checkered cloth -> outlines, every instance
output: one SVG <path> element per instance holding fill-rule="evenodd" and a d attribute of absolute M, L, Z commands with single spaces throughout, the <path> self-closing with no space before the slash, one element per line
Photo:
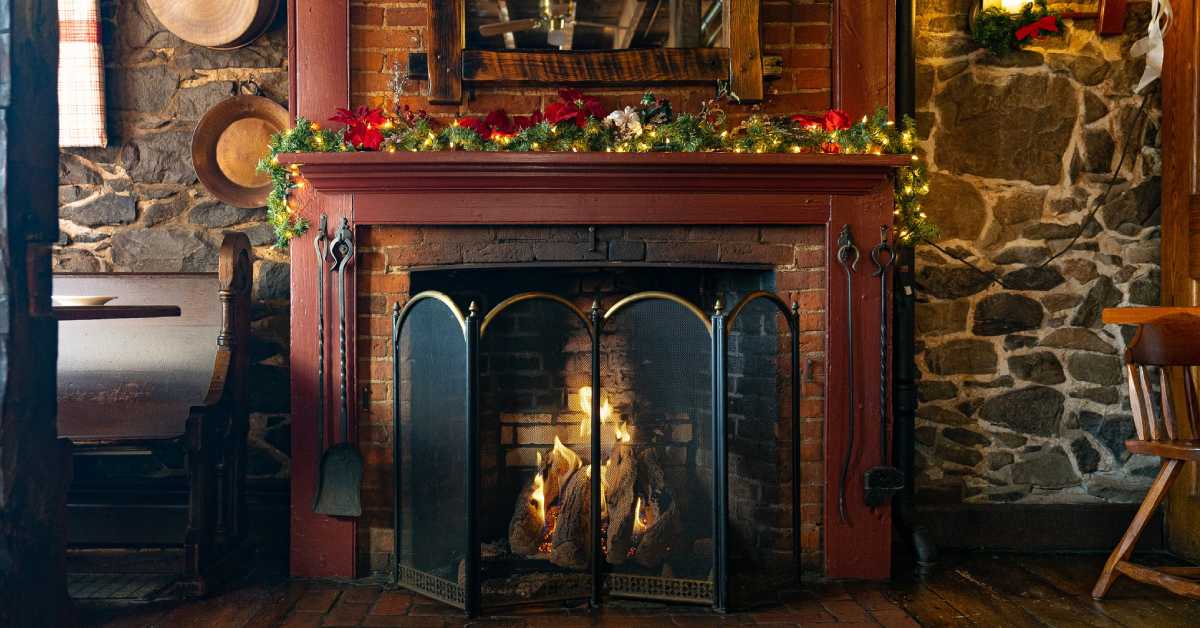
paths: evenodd
<path fill-rule="evenodd" d="M 59 145 L 63 147 L 106 147 L 104 80 L 104 64 L 100 36 L 100 23 L 98 11 L 98 0 L 57 0 L 59 17 L 59 57 L 58 80 L 59 122 Z"/>

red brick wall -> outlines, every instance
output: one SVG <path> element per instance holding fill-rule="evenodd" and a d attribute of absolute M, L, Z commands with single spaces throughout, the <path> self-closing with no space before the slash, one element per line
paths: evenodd
<path fill-rule="evenodd" d="M 387 568 L 393 549 L 391 503 L 392 426 L 390 333 L 392 303 L 404 304 L 410 295 L 410 266 L 493 262 L 575 261 L 581 264 L 605 260 L 662 263 L 704 263 L 763 264 L 775 267 L 775 287 L 782 300 L 800 305 L 801 358 L 812 365 L 805 369 L 801 405 L 801 475 L 802 551 L 806 569 L 821 570 L 823 471 L 822 455 L 825 313 L 825 230 L 820 227 L 627 227 L 599 228 L 597 253 L 593 253 L 587 227 L 437 227 L 433 228 L 371 227 L 360 232 L 358 350 L 359 387 L 370 387 L 369 411 L 359 413 L 359 442 L 367 462 L 364 477 L 364 516 L 359 524 L 360 570 L 376 572 Z M 731 509 L 762 513 L 764 524 L 781 537 L 791 526 L 786 510 L 763 508 L 735 486 L 731 492 Z M 774 436 L 784 443 L 790 439 L 790 401 L 785 394 Z M 780 468 L 787 470 L 791 459 L 779 460 Z M 774 523 L 765 521 L 774 512 Z"/>
<path fill-rule="evenodd" d="M 731 105 L 725 108 L 733 119 L 755 111 L 790 113 L 823 111 L 831 105 L 831 5 L 829 0 L 764 0 L 762 7 L 762 32 L 765 54 L 782 56 L 784 75 L 768 84 L 766 102 L 752 107 Z M 356 0 L 351 7 L 351 39 L 352 101 L 355 105 L 392 106 L 388 70 L 397 62 L 406 67 L 408 53 L 425 49 L 427 2 L 437 0 Z M 513 114 L 527 114 L 556 99 L 555 89 L 507 88 L 479 88 L 459 106 L 431 106 L 426 101 L 427 84 L 415 80 L 406 87 L 404 99 L 399 104 L 427 110 L 436 115 L 481 114 L 501 107 Z M 655 89 L 658 95 L 671 99 L 677 110 L 697 111 L 700 101 L 713 97 L 714 89 L 708 86 Z M 643 89 L 588 89 L 611 109 L 637 102 Z"/>

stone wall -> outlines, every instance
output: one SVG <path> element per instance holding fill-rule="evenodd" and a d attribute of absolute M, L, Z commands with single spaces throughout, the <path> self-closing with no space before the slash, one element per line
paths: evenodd
<path fill-rule="evenodd" d="M 1121 443 L 1133 433 L 1119 359 L 1127 331 L 1100 321 L 1104 307 L 1159 302 L 1159 108 L 1156 95 L 1147 106 L 1148 122 L 1134 135 L 1127 130 L 1142 100 L 1131 92 L 1144 63 L 1129 59 L 1128 48 L 1145 30 L 1149 3 L 1132 3 L 1125 36 L 1099 38 L 1094 20 L 1069 21 L 1066 33 L 1042 39 L 1025 51 L 997 58 L 973 49 L 966 34 L 969 0 L 918 0 L 918 103 L 921 147 L 931 167 L 932 183 L 926 211 L 942 227 L 941 247 L 1003 278 L 1003 288 L 930 246 L 919 246 L 917 272 L 922 291 L 917 320 L 921 402 L 917 431 L 920 498 L 924 503 L 1137 501 L 1156 470 L 1155 460 L 1129 456 Z M 1130 156 L 1094 221 L 1084 221 L 1105 187 L 1127 143 Z M 1092 5 L 1051 5 L 1058 10 L 1095 10 Z M 1050 257 L 1069 245 L 1071 250 L 1043 266 Z"/>
<path fill-rule="evenodd" d="M 186 44 L 163 28 L 142 0 L 105 0 L 101 3 L 109 138 L 108 148 L 62 150 L 59 195 L 60 241 L 53 265 L 58 272 L 106 272 L 110 271 L 187 272 L 214 271 L 223 231 L 245 231 L 256 249 L 253 365 L 251 369 L 252 427 L 249 473 L 258 477 L 287 477 L 289 448 L 287 351 L 288 325 L 288 270 L 286 253 L 272 250 L 273 236 L 262 209 L 238 209 L 215 200 L 198 182 L 191 162 L 191 135 L 199 119 L 209 108 L 230 95 L 235 81 L 253 79 L 262 87 L 264 95 L 286 106 L 287 94 L 286 30 L 282 12 L 266 36 L 248 47 L 232 51 L 217 51 Z M 163 463 L 163 473 L 180 473 L 177 461 Z"/>

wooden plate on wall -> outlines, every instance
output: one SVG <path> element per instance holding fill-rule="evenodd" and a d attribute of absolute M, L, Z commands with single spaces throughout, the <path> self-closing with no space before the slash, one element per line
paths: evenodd
<path fill-rule="evenodd" d="M 263 207 L 271 188 L 269 176 L 256 171 L 257 162 L 267 153 L 270 136 L 291 127 L 287 110 L 270 99 L 255 95 L 238 95 L 222 101 L 206 112 L 195 129 L 192 140 L 192 161 L 198 178 L 208 191 L 223 202 L 242 208 Z"/>
<path fill-rule="evenodd" d="M 147 0 L 150 9 L 161 23 L 171 32 L 185 41 L 202 46 L 219 49 L 233 49 L 249 45 L 269 28 L 278 10 L 280 0 Z"/>

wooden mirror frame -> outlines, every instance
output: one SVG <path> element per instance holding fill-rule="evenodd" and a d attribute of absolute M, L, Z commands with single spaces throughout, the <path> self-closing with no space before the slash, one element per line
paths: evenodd
<path fill-rule="evenodd" d="M 753 103 L 761 101 L 764 95 L 762 46 L 760 32 L 760 0 L 724 0 L 722 47 L 578 51 L 485 50 L 466 48 L 466 0 L 440 0 L 430 3 L 428 23 L 429 40 L 427 54 L 409 56 L 409 77 L 429 80 L 429 102 L 436 104 L 458 104 L 462 102 L 464 83 L 496 83 L 580 85 L 690 84 L 729 80 L 729 90 L 742 102 Z"/>

